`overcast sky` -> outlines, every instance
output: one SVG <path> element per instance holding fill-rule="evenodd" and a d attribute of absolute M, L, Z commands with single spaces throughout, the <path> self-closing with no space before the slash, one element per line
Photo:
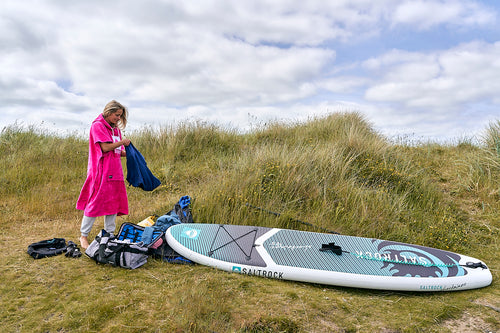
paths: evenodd
<path fill-rule="evenodd" d="M 364 115 L 377 131 L 389 137 L 408 136 L 433 140 L 445 140 L 482 135 L 490 122 L 500 120 L 500 1 L 434 0 L 315 0 L 189 1 L 141 0 L 99 1 L 95 0 L 67 1 L 3 0 L 0 4 L 0 129 L 13 123 L 46 127 L 64 133 L 87 133 L 91 122 L 112 98 L 128 106 L 130 114 L 127 132 L 150 126 L 170 126 L 185 120 L 199 120 L 245 130 L 270 121 L 300 121 L 341 111 L 356 111 Z"/>

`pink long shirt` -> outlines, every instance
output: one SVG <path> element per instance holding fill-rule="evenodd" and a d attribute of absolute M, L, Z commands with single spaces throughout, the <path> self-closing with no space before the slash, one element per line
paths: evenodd
<path fill-rule="evenodd" d="M 121 160 L 121 151 L 123 147 L 104 153 L 101 148 L 99 143 L 110 143 L 119 141 L 123 138 L 119 128 L 113 128 L 105 120 L 101 113 L 93 122 L 90 129 L 89 150 L 87 177 L 77 202 L 76 208 L 84 211 L 85 216 L 93 217 L 116 214 L 119 215 L 124 215 L 128 214 L 128 202 Z"/>

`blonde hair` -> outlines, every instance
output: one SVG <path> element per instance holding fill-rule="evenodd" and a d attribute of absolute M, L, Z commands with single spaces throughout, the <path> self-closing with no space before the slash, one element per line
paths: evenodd
<path fill-rule="evenodd" d="M 126 127 L 127 123 L 127 119 L 128 113 L 127 108 L 118 102 L 114 100 L 113 100 L 109 102 L 108 102 L 105 107 L 102 114 L 103 114 L 104 119 L 105 118 L 113 113 L 115 113 L 120 110 L 123 110 L 123 113 L 118 123 L 118 127 L 123 130 Z"/>

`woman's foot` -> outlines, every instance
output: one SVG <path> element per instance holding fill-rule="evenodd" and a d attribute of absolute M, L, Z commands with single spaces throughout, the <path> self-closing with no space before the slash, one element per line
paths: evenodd
<path fill-rule="evenodd" d="M 89 243 L 87 237 L 85 236 L 81 236 L 79 240 L 80 240 L 81 247 L 85 250 L 89 247 Z"/>

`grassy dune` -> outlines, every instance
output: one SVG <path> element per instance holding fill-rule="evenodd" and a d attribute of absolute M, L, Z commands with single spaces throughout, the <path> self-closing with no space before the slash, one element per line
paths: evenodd
<path fill-rule="evenodd" d="M 62 138 L 34 128 L 6 127 L 0 134 L 0 221 L 1 267 L 0 320 L 5 332 L 361 332 L 475 332 L 500 330 L 499 246 L 500 210 L 500 120 L 486 128 L 480 144 L 473 144 L 464 140 L 449 144 L 421 143 L 414 145 L 390 141 L 380 135 L 358 113 L 346 113 L 313 120 L 303 124 L 272 124 L 246 134 L 204 123 L 185 123 L 177 128 L 145 129 L 128 136 L 145 157 L 151 170 L 163 181 L 161 187 L 150 193 L 128 186 L 130 215 L 118 218 L 118 222 L 138 222 L 152 214 L 163 215 L 183 194 L 193 197 L 193 216 L 197 222 L 257 225 L 315 231 L 322 227 L 345 234 L 407 242 L 454 251 L 484 260 L 494 273 L 491 287 L 470 291 L 428 294 L 375 291 L 271 280 L 222 272 L 207 267 L 169 264 L 151 259 L 145 266 L 132 271 L 96 264 L 86 257 L 72 259 L 61 256 L 35 261 L 25 253 L 31 242 L 59 236 L 78 242 L 81 213 L 73 208 L 86 175 L 87 139 L 73 136 Z M 279 217 L 248 207 L 246 203 L 281 213 Z M 94 237 L 104 222 L 99 219 L 90 236 Z M 316 228 L 299 223 L 296 219 L 313 224 Z"/>

